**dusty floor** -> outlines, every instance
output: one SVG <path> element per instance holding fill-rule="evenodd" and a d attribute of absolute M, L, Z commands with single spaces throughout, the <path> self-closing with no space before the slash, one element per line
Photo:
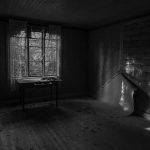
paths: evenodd
<path fill-rule="evenodd" d="M 95 103 L 97 102 L 91 103 L 91 101 L 86 102 L 82 101 L 62 101 L 57 110 L 53 104 L 50 105 L 46 103 L 42 104 L 36 104 L 28 105 L 26 111 L 22 113 L 21 107 L 7 108 L 1 108 L 0 113 L 0 150 L 135 150 L 150 150 L 150 122 L 140 117 L 136 116 L 128 116 L 117 109 L 112 109 L 106 106 Z"/>

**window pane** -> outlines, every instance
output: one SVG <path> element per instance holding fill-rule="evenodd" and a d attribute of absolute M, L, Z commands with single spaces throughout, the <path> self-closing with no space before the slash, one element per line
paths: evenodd
<path fill-rule="evenodd" d="M 42 49 L 37 47 L 30 47 L 29 50 L 29 61 L 41 61 L 42 59 Z"/>
<path fill-rule="evenodd" d="M 42 33 L 40 32 L 31 32 L 31 38 L 42 38 Z"/>
<path fill-rule="evenodd" d="M 56 40 L 45 40 L 45 47 L 56 47 Z"/>
<path fill-rule="evenodd" d="M 42 47 L 42 40 L 40 39 L 29 39 L 29 46 L 31 46 Z"/>
<path fill-rule="evenodd" d="M 10 40 L 10 45 L 12 46 L 16 46 L 25 47 L 26 45 L 26 39 L 21 37 L 22 38 L 16 37 L 11 37 Z"/>
<path fill-rule="evenodd" d="M 29 62 L 29 75 L 32 76 L 42 76 L 42 63 L 38 61 L 32 61 L 34 62 Z"/>
<path fill-rule="evenodd" d="M 47 32 L 46 31 L 45 39 L 52 39 L 50 40 L 54 39 L 52 40 L 60 39 L 60 36 L 56 34 L 50 34 Z"/>
<path fill-rule="evenodd" d="M 15 55 L 11 56 L 14 58 L 12 59 L 18 62 L 18 63 L 21 62 L 28 60 L 27 59 L 27 55 L 26 57 L 25 53 L 17 53 L 16 51 Z"/>
<path fill-rule="evenodd" d="M 56 49 L 52 48 L 45 48 L 45 61 L 51 61 L 51 62 L 56 60 Z"/>
<path fill-rule="evenodd" d="M 42 49 L 39 47 L 29 47 L 29 49 L 30 53 L 34 53 L 39 52 L 37 53 L 42 53 Z"/>
<path fill-rule="evenodd" d="M 17 32 L 19 33 L 14 36 L 18 37 L 26 37 L 26 32 L 27 31 L 23 30 L 19 32 Z"/>
<path fill-rule="evenodd" d="M 56 75 L 56 63 L 54 62 L 45 62 L 45 75 L 48 76 L 52 75 Z"/>
<path fill-rule="evenodd" d="M 29 57 L 29 61 L 42 61 L 42 54 L 40 53 L 30 53 Z"/>
<path fill-rule="evenodd" d="M 45 39 L 50 39 L 50 37 L 49 33 L 46 33 L 45 35 Z"/>
<path fill-rule="evenodd" d="M 23 77 L 27 76 L 27 62 L 23 61 L 25 62 L 18 62 L 16 59 L 14 62 L 15 66 L 14 64 L 14 74 L 13 72 L 14 77 L 22 77 L 23 75 Z"/>
<path fill-rule="evenodd" d="M 55 34 L 50 34 L 50 39 L 57 39 L 57 35 Z"/>
<path fill-rule="evenodd" d="M 26 53 L 27 55 L 27 48 L 25 47 L 13 46 L 11 47 L 12 51 L 13 51 L 18 54 L 19 53 L 21 53 L 25 55 Z"/>

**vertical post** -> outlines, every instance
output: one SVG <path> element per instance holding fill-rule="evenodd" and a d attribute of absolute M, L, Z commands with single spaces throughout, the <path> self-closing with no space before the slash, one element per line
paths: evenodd
<path fill-rule="evenodd" d="M 24 85 L 20 83 L 21 84 L 20 87 L 20 101 L 22 104 L 22 109 L 24 112 Z"/>
<path fill-rule="evenodd" d="M 56 95 L 55 94 L 56 107 L 58 107 L 58 81 L 55 81 L 55 91 L 56 89 L 55 93 Z"/>
<path fill-rule="evenodd" d="M 51 101 L 53 97 L 52 92 L 53 83 L 51 81 L 50 84 L 50 99 Z"/>

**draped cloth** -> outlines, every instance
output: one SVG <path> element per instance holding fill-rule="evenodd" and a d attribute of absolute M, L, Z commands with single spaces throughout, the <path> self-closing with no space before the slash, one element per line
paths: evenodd
<path fill-rule="evenodd" d="M 16 88 L 16 79 L 20 79 L 26 76 L 26 71 L 27 73 L 25 60 L 27 55 L 27 42 L 26 37 L 27 27 L 27 23 L 23 21 L 10 20 L 9 23 L 9 35 L 8 52 L 8 66 L 9 70 L 8 72 L 8 76 L 10 83 L 10 87 L 11 91 L 14 91 Z"/>
<path fill-rule="evenodd" d="M 56 50 L 56 55 L 55 60 L 56 58 L 55 62 L 57 63 L 55 63 L 56 67 L 55 65 L 56 71 L 56 75 L 59 79 L 60 77 L 60 67 L 61 61 L 60 63 L 61 59 L 61 49 L 60 51 L 61 47 L 61 26 L 57 25 L 49 25 L 49 31 L 50 41 L 55 41 L 56 45 L 51 44 L 52 49 L 55 50 Z"/>

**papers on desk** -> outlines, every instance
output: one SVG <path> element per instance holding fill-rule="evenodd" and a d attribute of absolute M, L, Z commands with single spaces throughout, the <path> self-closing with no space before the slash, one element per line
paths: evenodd
<path fill-rule="evenodd" d="M 42 83 L 50 81 L 62 81 L 60 79 L 54 78 L 56 79 L 52 78 L 45 79 L 41 78 L 25 78 L 23 79 L 17 79 L 17 82 L 20 83 L 37 83 L 38 81 L 38 83 L 42 82 Z"/>

